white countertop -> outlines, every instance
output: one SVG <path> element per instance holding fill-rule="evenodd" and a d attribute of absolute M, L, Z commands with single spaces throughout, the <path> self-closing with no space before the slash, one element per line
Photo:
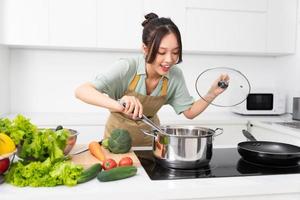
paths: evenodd
<path fill-rule="evenodd" d="M 0 192 L 1 200 L 5 200 L 28 199 L 32 200 L 61 199 L 71 199 L 76 200 L 89 199 L 93 199 L 97 200 L 102 199 L 164 199 L 219 199 L 229 200 L 236 199 L 256 199 L 277 200 L 300 199 L 300 174 L 280 175 L 258 176 L 223 178 L 208 178 L 188 179 L 174 180 L 152 181 L 148 176 L 143 168 L 139 166 L 137 175 L 127 179 L 111 182 L 100 182 L 96 179 L 86 183 L 72 187 L 62 186 L 43 188 L 36 188 L 28 187 L 22 188 L 16 187 L 6 184 L 0 185 Z"/>
<path fill-rule="evenodd" d="M 87 183 L 73 187 L 62 186 L 51 188 L 34 188 L 30 187 L 20 188 L 5 184 L 0 185 L 0 196 L 1 200 L 20 199 L 42 200 L 56 198 L 60 199 L 67 198 L 78 199 L 101 199 L 105 198 L 116 199 L 197 199 L 206 199 L 231 200 L 236 199 L 275 200 L 300 199 L 300 174 L 280 175 L 258 176 L 219 178 L 205 178 L 157 181 L 151 181 L 143 168 L 139 167 L 137 176 L 131 178 L 112 182 L 102 183 L 95 179 Z M 169 115 L 160 115 L 162 124 L 200 124 L 245 123 L 250 122 L 255 125 L 278 129 L 278 126 L 284 131 L 289 131 L 293 134 L 299 134 L 299 130 L 281 127 L 272 123 L 278 121 L 291 121 L 291 116 L 287 114 L 283 116 L 243 116 L 230 113 L 205 113 L 192 120 L 185 119 L 181 116 L 172 115 L 172 119 Z M 74 114 L 25 113 L 26 117 L 30 118 L 32 122 L 41 125 L 52 125 L 63 124 L 87 126 L 98 124 L 104 124 L 106 116 L 98 114 L 84 114 L 74 113 Z M 12 114 L 7 116 L 13 118 L 16 114 Z"/>

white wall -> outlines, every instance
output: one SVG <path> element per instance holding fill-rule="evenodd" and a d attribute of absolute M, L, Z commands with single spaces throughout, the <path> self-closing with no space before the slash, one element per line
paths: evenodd
<path fill-rule="evenodd" d="M 29 49 L 11 49 L 10 66 L 11 106 L 13 113 L 20 112 L 78 112 L 82 113 L 91 112 L 101 112 L 101 109 L 83 103 L 74 98 L 74 90 L 80 84 L 86 81 L 93 80 L 97 73 L 100 73 L 108 67 L 112 62 L 121 57 L 134 56 L 139 53 L 116 53 L 108 52 L 108 53 L 88 51 L 47 50 Z M 283 73 L 288 74 L 288 67 L 282 67 L 277 63 L 278 58 L 272 57 L 228 56 L 202 55 L 184 55 L 184 61 L 181 65 L 185 75 L 187 84 L 190 92 L 195 98 L 199 98 L 194 86 L 197 76 L 204 70 L 208 68 L 223 66 L 230 67 L 237 69 L 244 73 L 248 78 L 251 83 L 252 87 L 259 87 L 264 86 L 277 87 L 281 86 L 280 78 Z M 212 106 L 206 111 L 223 111 L 224 109 Z M 171 108 L 166 107 L 162 112 L 168 112 Z"/>
<path fill-rule="evenodd" d="M 299 12 L 298 13 L 297 28 L 297 35 L 296 54 L 290 56 L 280 57 L 277 60 L 279 67 L 280 65 L 283 71 L 287 71 L 287 73 L 284 73 L 280 74 L 281 83 L 286 89 L 288 95 L 287 102 L 287 111 L 291 113 L 292 111 L 292 106 L 293 102 L 292 101 L 293 97 L 300 97 L 300 45 L 300 12 Z M 300 3 L 298 3 L 298 10 L 299 11 L 300 8 Z"/>
<path fill-rule="evenodd" d="M 3 0 L 0 0 L 0 44 L 4 43 L 3 42 L 3 33 L 4 31 L 3 32 L 4 20 L 4 7 L 3 3 L 4 4 Z"/>
<path fill-rule="evenodd" d="M 10 111 L 10 102 L 9 83 L 9 49 L 6 47 L 5 47 L 0 44 L 0 115 L 11 112 Z"/>

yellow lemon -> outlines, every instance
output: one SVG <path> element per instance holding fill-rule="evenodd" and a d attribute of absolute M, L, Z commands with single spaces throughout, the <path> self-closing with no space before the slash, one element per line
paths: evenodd
<path fill-rule="evenodd" d="M 16 147 L 12 139 L 7 135 L 3 133 L 0 133 L 0 155 L 9 153 L 13 152 L 16 148 Z"/>

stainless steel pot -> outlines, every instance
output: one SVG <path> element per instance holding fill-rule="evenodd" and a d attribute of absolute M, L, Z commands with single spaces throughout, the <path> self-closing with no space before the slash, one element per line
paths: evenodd
<path fill-rule="evenodd" d="M 188 169 L 192 169 L 197 168 L 208 165 L 212 157 L 213 138 L 223 133 L 223 128 L 218 128 L 214 130 L 208 128 L 193 126 L 163 126 L 159 127 L 165 132 L 161 133 L 155 130 L 151 132 L 144 130 L 141 131 L 145 134 L 154 137 L 153 144 L 153 153 L 155 158 L 158 163 L 164 166 L 172 168 Z"/>

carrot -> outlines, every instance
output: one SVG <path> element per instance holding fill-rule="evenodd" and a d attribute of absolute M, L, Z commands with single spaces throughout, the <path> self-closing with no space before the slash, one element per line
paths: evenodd
<path fill-rule="evenodd" d="M 99 143 L 95 141 L 92 141 L 89 145 L 89 149 L 90 153 L 98 159 L 98 160 L 103 161 L 105 160 L 105 156 L 103 152 Z"/>

